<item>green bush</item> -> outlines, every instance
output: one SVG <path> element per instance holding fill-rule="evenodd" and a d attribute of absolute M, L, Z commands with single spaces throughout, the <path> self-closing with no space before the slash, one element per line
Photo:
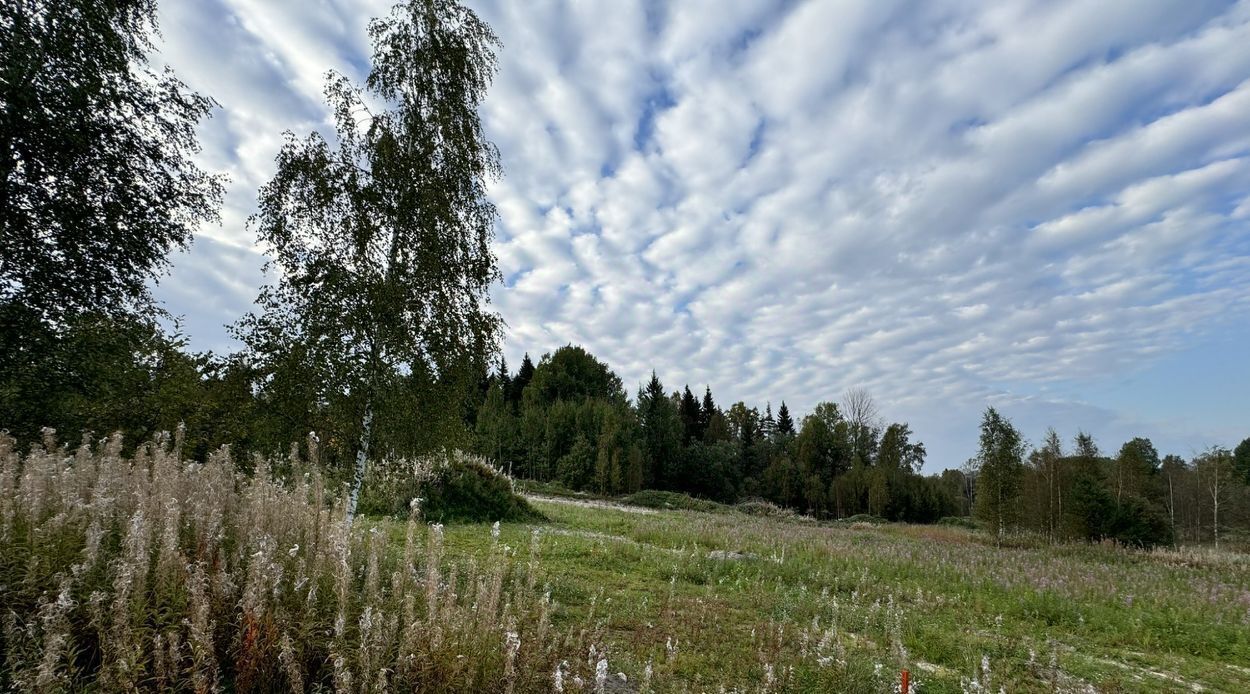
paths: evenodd
<path fill-rule="evenodd" d="M 541 519 L 541 515 L 517 494 L 509 477 L 480 458 L 456 451 L 448 454 L 436 454 L 412 461 L 408 460 L 381 461 L 370 468 L 359 502 L 360 513 L 368 515 L 406 516 L 417 498 L 423 519 L 434 522 L 488 522 L 495 521 L 516 522 Z"/>
<path fill-rule="evenodd" d="M 870 514 L 856 514 L 847 518 L 841 519 L 837 522 L 851 524 L 858 523 L 879 524 L 883 524 L 887 522 L 884 518 Z"/>
<path fill-rule="evenodd" d="M 437 522 L 471 522 L 498 521 L 513 522 L 542 519 L 541 515 L 529 505 L 525 499 L 515 493 L 510 479 L 481 460 L 468 458 L 462 458 L 445 467 L 440 475 L 428 486 L 422 509 L 423 518 Z"/>
<path fill-rule="evenodd" d="M 939 519 L 937 522 L 940 525 L 950 526 L 964 528 L 973 530 L 978 529 L 978 525 L 972 517 L 954 516 L 946 516 Z"/>
<path fill-rule="evenodd" d="M 682 493 L 656 490 L 643 490 L 622 498 L 625 503 L 633 505 L 666 510 L 688 510 L 710 512 L 722 512 L 729 508 L 716 502 L 694 498 Z"/>
<path fill-rule="evenodd" d="M 764 517 L 783 517 L 788 518 L 793 517 L 797 514 L 791 509 L 779 506 L 768 501 L 760 499 L 749 499 L 734 505 L 737 510 L 748 515 Z"/>

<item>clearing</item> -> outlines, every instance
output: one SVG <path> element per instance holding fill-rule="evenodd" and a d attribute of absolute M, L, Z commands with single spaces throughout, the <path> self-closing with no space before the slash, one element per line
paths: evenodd
<path fill-rule="evenodd" d="M 606 502 L 532 496 L 530 501 L 550 519 L 550 523 L 504 525 L 500 539 L 523 562 L 537 530 L 538 563 L 555 605 L 553 619 L 557 629 L 584 630 L 632 684 L 650 665 L 652 686 L 659 691 L 745 690 L 802 691 L 828 679 L 821 670 L 841 669 L 836 680 L 866 689 L 891 690 L 900 669 L 908 667 L 921 692 L 994 691 L 1250 691 L 1250 557 L 1201 550 L 1149 553 L 1086 545 L 994 547 L 988 538 L 968 530 L 942 526 L 821 525 L 731 512 L 655 511 Z M 480 524 L 446 528 L 447 556 L 485 554 L 490 544 L 488 529 Z"/>

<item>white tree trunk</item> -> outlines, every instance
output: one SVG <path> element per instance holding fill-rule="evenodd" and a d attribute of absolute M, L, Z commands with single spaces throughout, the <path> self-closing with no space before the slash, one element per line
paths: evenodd
<path fill-rule="evenodd" d="M 1168 476 L 1169 498 L 1168 505 L 1171 528 L 1173 535 L 1173 542 L 1174 548 L 1178 545 L 1178 539 L 1176 534 L 1175 511 L 1173 480 L 1171 472 L 1169 472 Z"/>
<path fill-rule="evenodd" d="M 352 522 L 356 513 L 359 495 L 362 487 L 367 466 L 368 454 L 371 439 L 372 413 L 371 402 L 366 407 L 362 423 L 362 432 L 356 459 L 352 486 L 350 491 L 346 516 L 348 523 Z"/>
<path fill-rule="evenodd" d="M 1217 475 L 1212 485 L 1213 511 L 1213 531 L 1215 548 L 1219 549 L 1219 544 L 1220 540 L 1219 533 L 1219 514 L 1220 492 L 1220 481 Z"/>

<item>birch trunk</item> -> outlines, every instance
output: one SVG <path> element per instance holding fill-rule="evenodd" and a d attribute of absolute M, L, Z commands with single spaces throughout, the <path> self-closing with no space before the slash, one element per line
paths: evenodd
<path fill-rule="evenodd" d="M 353 521 L 356 514 L 359 495 L 362 487 L 367 466 L 368 455 L 371 438 L 371 432 L 373 412 L 371 403 L 367 403 L 362 423 L 362 432 L 356 459 L 352 485 L 349 496 L 346 518 L 349 524 Z"/>

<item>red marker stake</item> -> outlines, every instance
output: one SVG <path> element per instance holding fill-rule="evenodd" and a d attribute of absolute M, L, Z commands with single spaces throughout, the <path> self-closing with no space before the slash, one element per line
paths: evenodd
<path fill-rule="evenodd" d="M 909 670 L 903 669 L 901 675 L 902 675 L 901 682 L 901 694 L 909 694 Z"/>

